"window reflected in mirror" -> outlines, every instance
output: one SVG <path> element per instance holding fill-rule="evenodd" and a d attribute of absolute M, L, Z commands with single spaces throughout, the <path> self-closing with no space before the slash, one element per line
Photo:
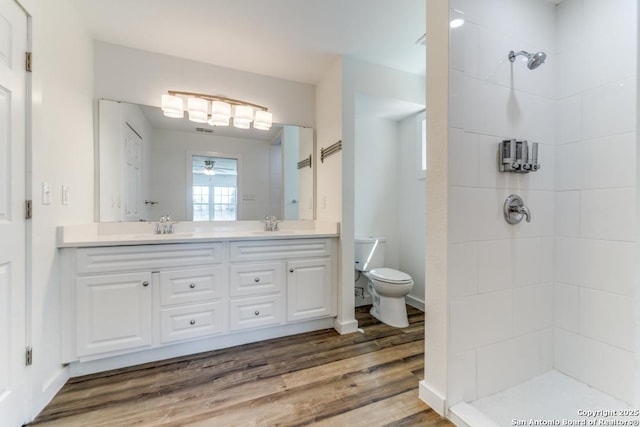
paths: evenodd
<path fill-rule="evenodd" d="M 232 158 L 192 155 L 192 203 L 193 221 L 232 221 L 238 219 L 238 205 L 237 201 L 238 185 L 238 159 Z"/>

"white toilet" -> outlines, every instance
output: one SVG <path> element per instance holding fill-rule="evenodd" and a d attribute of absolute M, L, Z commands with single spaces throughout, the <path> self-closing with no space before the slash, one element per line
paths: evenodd
<path fill-rule="evenodd" d="M 362 272 L 368 279 L 367 290 L 372 295 L 373 305 L 370 311 L 371 315 L 387 325 L 403 328 L 408 326 L 408 321 L 405 303 L 405 297 L 411 290 L 414 283 L 410 275 L 394 269 L 384 267 L 385 246 L 386 240 L 380 237 L 355 238 L 355 269 Z"/>

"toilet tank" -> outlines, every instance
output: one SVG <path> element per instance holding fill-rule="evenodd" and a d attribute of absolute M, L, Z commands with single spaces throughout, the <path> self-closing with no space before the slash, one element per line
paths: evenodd
<path fill-rule="evenodd" d="M 386 239 L 383 237 L 367 237 L 365 238 L 355 238 L 355 270 L 362 271 L 369 271 L 374 268 L 384 267 L 385 247 Z"/>

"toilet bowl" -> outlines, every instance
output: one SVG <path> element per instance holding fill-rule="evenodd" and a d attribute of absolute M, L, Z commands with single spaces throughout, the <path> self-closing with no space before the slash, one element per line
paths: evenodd
<path fill-rule="evenodd" d="M 373 304 L 369 314 L 384 323 L 394 327 L 403 328 L 409 326 L 405 302 L 405 297 L 410 292 L 413 287 L 414 282 L 410 276 L 400 271 L 389 268 L 377 268 L 364 273 L 368 280 L 367 289 L 372 297 Z"/>
<path fill-rule="evenodd" d="M 384 255 L 385 239 L 380 237 L 373 237 L 369 238 L 355 238 L 355 269 L 362 272 L 368 280 L 367 291 L 372 297 L 372 307 L 370 311 L 371 315 L 382 322 L 391 326 L 403 328 L 408 326 L 408 321 L 405 302 L 405 297 L 411 290 L 414 283 L 410 275 L 394 269 L 384 267 Z"/>

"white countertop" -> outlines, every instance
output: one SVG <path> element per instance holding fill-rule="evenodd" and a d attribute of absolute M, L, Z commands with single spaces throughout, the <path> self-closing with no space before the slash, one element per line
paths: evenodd
<path fill-rule="evenodd" d="M 143 245 L 155 244 L 250 240 L 332 237 L 339 237 L 339 223 L 334 222 L 303 220 L 287 220 L 278 224 L 280 231 L 264 231 L 264 223 L 257 221 L 184 222 L 176 223 L 174 234 L 154 234 L 154 224 L 145 222 L 131 222 L 95 223 L 75 225 L 59 226 L 57 230 L 57 244 L 58 248 L 80 247 Z"/>

